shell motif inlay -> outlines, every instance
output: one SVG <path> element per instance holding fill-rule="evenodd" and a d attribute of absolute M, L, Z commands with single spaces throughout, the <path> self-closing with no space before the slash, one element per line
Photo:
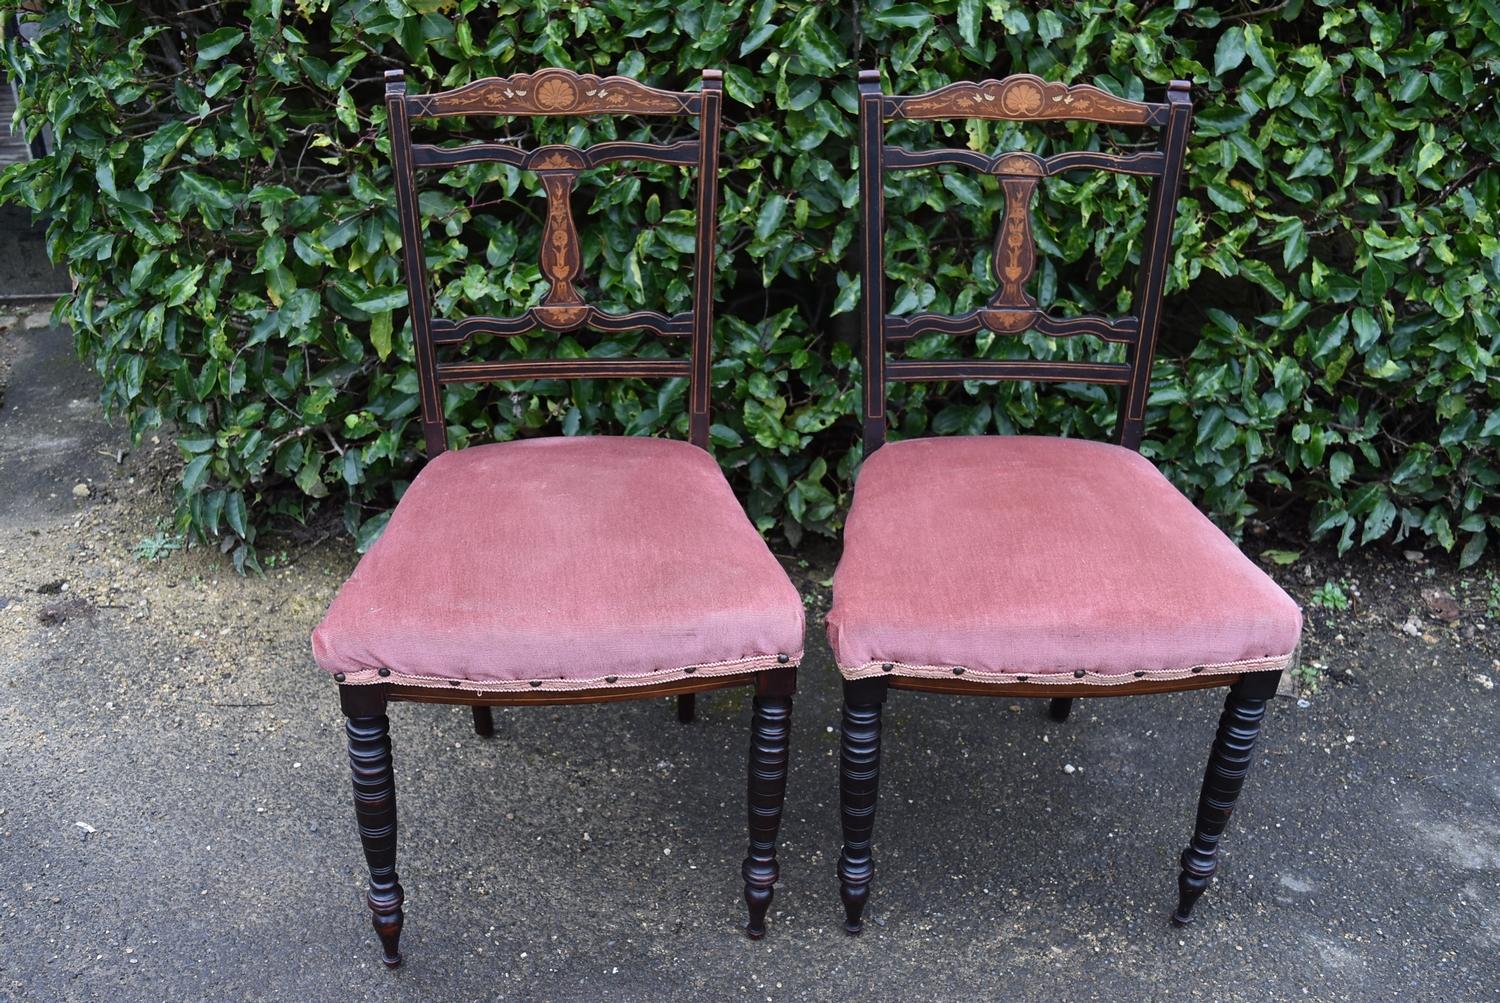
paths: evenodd
<path fill-rule="evenodd" d="M 578 74 L 562 68 L 547 68 L 532 74 L 520 73 L 507 78 L 495 77 L 478 80 L 450 91 L 414 96 L 410 99 L 416 115 L 430 117 L 471 114 L 512 115 L 545 114 L 687 114 L 695 95 L 656 89 L 629 78 L 616 76 L 604 78 L 591 74 Z"/>
<path fill-rule="evenodd" d="M 1009 88 L 1000 90 L 1000 101 L 1002 108 L 1009 114 L 1020 116 L 1031 116 L 1040 111 L 1044 103 L 1041 89 L 1027 81 L 1022 81 Z"/>
<path fill-rule="evenodd" d="M 961 117 L 1033 120 L 1080 118 L 1119 124 L 1144 124 L 1160 120 L 1161 107 L 1121 98 L 1088 84 L 1069 85 L 1045 81 L 1031 74 L 1018 74 L 999 80 L 953 83 L 925 94 L 894 98 L 891 117 L 908 119 Z"/>
<path fill-rule="evenodd" d="M 566 111 L 578 103 L 579 93 L 577 86 L 569 79 L 553 75 L 541 80 L 536 86 L 535 97 L 537 105 L 541 110 L 553 112 Z"/>

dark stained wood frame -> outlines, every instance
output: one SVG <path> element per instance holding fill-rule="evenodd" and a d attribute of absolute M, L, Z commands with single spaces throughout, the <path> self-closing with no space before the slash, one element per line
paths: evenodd
<path fill-rule="evenodd" d="M 1187 82 L 1171 81 L 1163 104 L 1122 99 L 1090 85 L 1064 85 L 1026 74 L 979 82 L 959 82 L 919 95 L 886 95 L 877 70 L 861 70 L 858 81 L 864 359 L 863 436 L 866 455 L 881 447 L 886 437 L 886 384 L 891 381 L 1016 380 L 1093 383 L 1122 386 L 1117 441 L 1128 448 L 1139 449 L 1192 106 Z M 1239 791 L 1267 701 L 1274 695 L 1281 671 L 1194 675 L 1178 680 L 1146 679 L 1117 684 L 1016 682 L 996 684 L 966 679 L 887 675 L 845 681 L 840 771 L 844 844 L 838 868 L 848 932 L 859 933 L 873 870 L 870 850 L 878 782 L 881 708 L 891 688 L 971 696 L 1046 697 L 1053 721 L 1066 721 L 1074 698 L 1139 695 L 1228 686 L 1225 712 L 1209 763 L 1193 837 L 1183 856 L 1179 903 L 1172 920 L 1184 925 L 1217 866 L 1217 845 Z M 896 317 L 886 313 L 884 258 L 884 183 L 887 172 L 955 165 L 998 176 L 1007 201 L 993 258 L 998 290 L 983 306 L 962 315 L 920 314 Z M 1082 168 L 1154 177 L 1133 315 L 1121 318 L 1091 316 L 1059 318 L 1043 312 L 1026 288 L 1036 265 L 1029 207 L 1040 179 Z M 1159 149 L 1127 156 L 1075 150 L 1044 158 L 1022 150 L 993 154 L 949 148 L 915 151 L 885 143 L 886 121 L 905 119 L 1077 120 L 1161 129 Z M 1058 360 L 916 360 L 887 358 L 888 348 L 924 333 L 1017 335 L 1033 329 L 1052 337 L 1090 336 L 1126 345 L 1126 363 L 1088 363 Z"/>
<path fill-rule="evenodd" d="M 463 381 L 682 376 L 689 379 L 690 439 L 702 449 L 708 446 L 714 269 L 723 73 L 704 69 L 700 92 L 668 92 L 622 77 L 599 77 L 550 67 L 533 73 L 481 80 L 447 92 L 407 95 L 402 70 L 387 70 L 385 98 L 419 379 L 422 422 L 429 458 L 447 449 L 441 397 L 442 384 Z M 742 870 L 748 914 L 747 935 L 761 937 L 779 870 L 775 852 L 786 779 L 787 744 L 797 667 L 784 655 L 781 666 L 761 671 L 680 679 L 657 684 L 570 691 L 482 692 L 401 684 L 339 685 L 341 706 L 346 717 L 357 824 L 371 877 L 367 900 L 386 966 L 399 966 L 403 895 L 396 871 L 396 806 L 387 706 L 394 701 L 470 705 L 477 734 L 493 736 L 493 706 L 572 704 L 677 696 L 679 720 L 691 721 L 696 693 L 741 685 L 754 688 L 747 794 L 749 846 Z M 488 161 L 529 169 L 540 175 L 549 205 L 543 236 L 542 272 L 552 285 L 542 303 L 516 318 L 474 317 L 456 321 L 432 317 L 414 170 Z M 649 310 L 614 316 L 584 302 L 575 287 L 582 257 L 568 199 L 580 170 L 629 158 L 698 168 L 697 237 L 693 309 L 670 317 Z M 691 115 L 699 120 L 699 138 L 667 144 L 610 141 L 583 149 L 554 144 L 527 151 L 491 142 L 452 148 L 412 143 L 410 120 L 465 115 Z M 561 332 L 586 326 L 605 331 L 647 329 L 663 337 L 690 339 L 687 359 L 595 359 L 444 363 L 436 360 L 435 345 L 458 343 L 479 332 L 510 336 L 541 328 Z"/>
<path fill-rule="evenodd" d="M 716 227 L 723 87 L 721 70 L 704 70 L 700 92 L 664 91 L 624 77 L 583 75 L 561 68 L 545 68 L 534 73 L 479 80 L 453 90 L 423 95 L 407 94 L 403 70 L 386 70 L 385 99 L 419 380 L 422 424 L 429 457 L 447 450 L 440 386 L 453 382 L 617 378 L 688 378 L 690 440 L 704 449 L 708 446 Z M 486 162 L 500 163 L 537 173 L 548 201 L 541 256 L 542 273 L 551 285 L 542 303 L 515 317 L 476 316 L 456 321 L 434 317 L 425 263 L 415 170 Z M 698 177 L 693 309 L 670 316 L 652 310 L 613 315 L 585 302 L 575 286 L 581 269 L 581 250 L 569 200 L 580 171 L 626 159 L 697 168 Z M 527 150 L 506 144 L 479 142 L 452 148 L 411 142 L 411 120 L 461 116 L 577 116 L 606 115 L 697 117 L 699 138 L 668 143 L 605 142 L 582 149 L 555 143 Z M 644 329 L 664 338 L 689 338 L 688 358 L 532 360 L 504 362 L 438 362 L 434 346 L 461 343 L 479 332 L 508 337 L 542 329 L 561 333 L 585 327 L 608 332 Z"/>
<path fill-rule="evenodd" d="M 876 70 L 863 70 L 859 76 L 860 193 L 862 206 L 865 387 L 862 412 L 866 455 L 883 445 L 886 432 L 886 383 L 893 381 L 1013 380 L 1096 383 L 1121 386 L 1118 441 L 1129 448 L 1139 448 L 1186 142 L 1193 112 L 1187 82 L 1172 81 L 1163 104 L 1122 99 L 1090 85 L 1063 85 L 1022 73 L 999 80 L 955 83 L 921 95 L 885 95 Z M 962 315 L 886 315 L 884 267 L 884 180 L 888 172 L 941 166 L 958 166 L 999 177 L 1007 201 L 993 259 L 998 289 L 983 306 Z M 1030 206 L 1040 180 L 1080 168 L 1154 177 L 1132 316 L 1057 318 L 1042 311 L 1026 288 L 1036 265 Z M 886 121 L 954 118 L 1023 121 L 1076 120 L 1162 128 L 1158 150 L 1122 156 L 1094 151 L 1069 151 L 1045 158 L 1022 150 L 991 154 L 948 148 L 915 151 L 885 143 Z M 889 347 L 930 331 L 963 336 L 983 331 L 1015 336 L 1033 329 L 1052 337 L 1091 336 L 1126 345 L 1126 363 L 1090 363 L 1056 360 L 922 360 L 886 358 Z"/>

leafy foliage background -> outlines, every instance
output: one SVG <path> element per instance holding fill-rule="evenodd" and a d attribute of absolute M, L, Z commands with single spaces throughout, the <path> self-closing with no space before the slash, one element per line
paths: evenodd
<path fill-rule="evenodd" d="M 855 65 L 880 65 L 892 91 L 1022 71 L 1156 100 L 1171 77 L 1193 81 L 1197 109 L 1144 450 L 1231 531 L 1255 511 L 1297 519 L 1340 545 L 1413 536 L 1477 559 L 1500 522 L 1497 351 L 1500 9 L 1495 0 L 1429 0 L 1400 4 L 954 0 L 839 4 L 791 0 L 601 0 L 595 3 L 386 0 L 59 2 L 38 16 L 0 0 L 0 12 L 40 22 L 34 45 L 6 39 L 4 65 L 21 86 L 20 117 L 31 131 L 50 125 L 58 152 L 0 174 L 0 198 L 23 202 L 49 219 L 49 248 L 71 268 L 78 291 L 58 309 L 105 380 L 105 404 L 128 417 L 133 433 L 169 424 L 183 453 L 181 526 L 253 563 L 256 526 L 341 503 L 347 528 L 368 544 L 422 457 L 380 92 L 382 71 L 403 66 L 415 92 L 556 64 L 686 89 L 705 65 L 726 71 L 714 449 L 763 531 L 836 533 L 857 460 Z M 453 315 L 514 310 L 539 296 L 535 179 L 504 167 L 452 171 L 422 198 L 439 309 Z M 692 258 L 691 189 L 673 168 L 601 175 L 574 205 L 587 209 L 585 274 L 599 303 L 674 309 L 685 303 Z M 961 308 L 990 289 L 988 256 L 1001 202 L 992 178 L 917 171 L 892 180 L 889 266 L 896 310 Z M 1145 197 L 1135 180 L 1083 173 L 1050 183 L 1038 206 L 1039 298 L 1065 310 L 1125 307 Z M 454 444 L 554 432 L 684 433 L 681 383 L 524 384 L 447 391 Z M 903 388 L 891 400 L 900 434 L 1000 431 L 1108 435 L 1115 417 L 1104 392 L 1082 388 L 943 384 Z M 487 356 L 660 351 L 645 336 L 579 337 L 470 345 Z M 1120 137 L 1067 128 L 1043 136 L 982 122 L 948 127 L 945 140 L 992 150 L 1018 141 L 1116 144 Z M 639 128 L 596 121 L 531 126 L 518 119 L 508 135 L 577 143 Z M 1031 337 L 979 340 L 984 356 L 1087 354 L 1092 347 Z M 954 355 L 977 348 L 933 338 L 913 344 L 912 355 Z"/>

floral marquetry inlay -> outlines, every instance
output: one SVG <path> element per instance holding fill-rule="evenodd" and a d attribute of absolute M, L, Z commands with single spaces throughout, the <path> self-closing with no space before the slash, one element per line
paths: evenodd
<path fill-rule="evenodd" d="M 1038 311 L 1034 308 L 982 308 L 976 312 L 984 327 L 993 332 L 1001 334 L 1017 334 L 1030 329 L 1035 323 Z"/>
<path fill-rule="evenodd" d="M 1024 176 L 1040 178 L 1046 176 L 1046 165 L 1043 159 L 1033 154 L 1021 152 L 1003 154 L 996 159 L 992 171 L 996 175 Z"/>
<path fill-rule="evenodd" d="M 924 94 L 886 98 L 886 115 L 894 119 L 981 118 L 1017 120 L 1081 119 L 1118 124 L 1153 124 L 1164 120 L 1166 107 L 1121 98 L 1088 84 L 1070 85 L 1045 81 L 1028 73 L 997 80 L 955 83 Z"/>
<path fill-rule="evenodd" d="M 1037 183 L 1035 177 L 1008 177 L 1001 181 L 1006 200 L 1004 217 L 994 252 L 994 266 L 999 287 L 988 303 L 989 307 L 1035 308 L 1035 299 L 1024 289 L 1035 267 L 1035 246 L 1031 231 L 1030 205 Z"/>
<path fill-rule="evenodd" d="M 592 74 L 578 74 L 562 68 L 548 68 L 530 74 L 520 73 L 507 78 L 486 78 L 449 91 L 409 98 L 414 115 L 421 117 L 479 114 L 503 115 L 696 114 L 699 95 L 655 89 L 630 78 L 618 76 L 602 78 Z"/>
<path fill-rule="evenodd" d="M 525 168 L 536 171 L 581 171 L 588 166 L 582 151 L 570 146 L 545 146 L 532 151 L 527 158 Z"/>
<path fill-rule="evenodd" d="M 573 307 L 583 305 L 583 300 L 572 284 L 581 268 L 578 234 L 571 215 L 570 198 L 576 175 L 570 172 L 541 175 L 548 200 L 548 212 L 542 240 L 540 269 L 552 285 L 543 302 L 543 307 Z"/>
<path fill-rule="evenodd" d="M 573 305 L 557 306 L 539 305 L 532 308 L 531 313 L 542 326 L 555 330 L 570 330 L 580 325 L 589 314 L 591 309 L 588 305 Z"/>

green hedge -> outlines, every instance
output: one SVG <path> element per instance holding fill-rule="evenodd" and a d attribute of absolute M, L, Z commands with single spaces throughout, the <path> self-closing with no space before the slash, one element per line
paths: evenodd
<path fill-rule="evenodd" d="M 1192 79 L 1198 108 L 1144 448 L 1231 531 L 1255 511 L 1292 516 L 1340 545 L 1415 536 L 1477 560 L 1499 519 L 1500 383 L 1491 377 L 1497 346 L 1500 7 L 1492 0 L 1353 5 L 1295 0 L 1274 5 L 990 0 L 841 4 L 755 0 L 604 0 L 592 4 L 393 0 L 91 3 L 68 0 L 43 17 L 36 45 L 5 45 L 28 128 L 53 127 L 58 153 L 0 174 L 0 198 L 23 202 L 48 218 L 50 247 L 77 277 L 77 293 L 59 309 L 134 433 L 168 423 L 183 453 L 182 525 L 253 562 L 255 526 L 338 502 L 351 532 L 368 542 L 421 456 L 380 97 L 382 70 L 401 65 L 418 91 L 555 64 L 684 88 L 704 65 L 724 68 L 727 89 L 714 448 L 763 531 L 837 533 L 856 461 L 854 67 L 877 62 L 901 91 L 1020 71 L 1156 98 L 1169 78 Z M 539 295 L 535 179 L 502 167 L 456 170 L 424 199 L 439 305 L 455 314 L 510 309 Z M 988 255 L 1001 201 L 991 178 L 914 172 L 892 188 L 891 281 L 898 310 L 961 307 L 989 286 Z M 685 181 L 665 167 L 596 178 L 584 269 L 602 303 L 674 308 L 685 302 L 692 247 Z M 1039 209 L 1039 298 L 1062 309 L 1126 306 L 1141 200 L 1138 180 L 1082 174 L 1050 184 Z M 596 384 L 450 389 L 450 435 L 456 443 L 556 432 L 685 430 L 681 384 Z M 1107 436 L 1115 418 L 1105 394 L 1082 388 L 944 384 L 904 389 L 891 403 L 901 432 L 1029 431 Z M 654 350 L 644 335 L 474 345 L 496 355 Z M 1079 354 L 1093 348 L 1032 337 L 979 341 L 987 356 Z M 993 124 L 949 127 L 949 140 L 994 149 L 1023 133 Z M 610 134 L 610 123 L 545 123 L 535 138 L 578 142 Z M 963 346 L 928 338 L 913 353 L 951 355 Z M 1088 141 L 1088 131 L 1054 130 L 1040 142 Z"/>

